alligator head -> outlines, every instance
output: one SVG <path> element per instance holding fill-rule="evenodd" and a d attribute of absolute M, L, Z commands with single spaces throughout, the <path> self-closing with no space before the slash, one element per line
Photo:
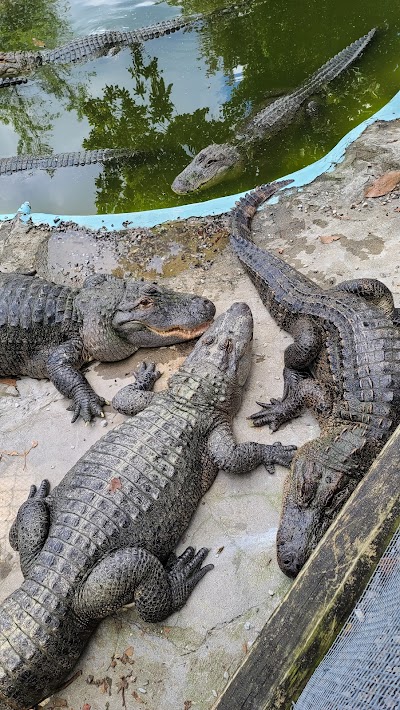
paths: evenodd
<path fill-rule="evenodd" d="M 285 482 L 283 497 L 282 515 L 277 535 L 277 552 L 279 565 L 283 572 L 291 577 L 295 577 L 301 569 L 344 503 L 357 485 L 357 478 L 350 476 L 344 471 L 334 469 L 321 460 L 313 457 L 314 441 L 301 448 L 292 463 L 292 469 Z"/>
<path fill-rule="evenodd" d="M 192 403 L 196 402 L 208 404 L 227 413 L 231 417 L 237 412 L 240 406 L 242 389 L 247 379 L 251 366 L 251 346 L 253 334 L 253 320 L 250 308 L 246 303 L 238 302 L 233 304 L 227 311 L 219 316 L 197 343 L 180 370 L 170 379 L 170 385 L 174 394 L 181 394 L 185 397 L 185 379 L 188 375 L 197 379 L 200 384 L 195 394 L 191 389 L 189 395 Z"/>
<path fill-rule="evenodd" d="M 206 330 L 212 321 L 215 313 L 214 304 L 209 300 L 193 294 L 179 293 L 150 282 L 129 280 L 125 280 L 103 275 L 96 275 L 87 279 L 76 300 L 82 319 L 82 335 L 85 346 L 92 357 L 104 361 L 116 361 L 128 356 L 141 347 L 157 347 L 168 345 L 198 337 Z"/>
<path fill-rule="evenodd" d="M 188 166 L 176 177 L 171 186 L 172 190 L 178 194 L 184 194 L 189 193 L 204 187 L 208 187 L 224 178 L 227 172 L 240 163 L 241 155 L 235 146 L 228 144 L 212 144 L 202 150 L 196 155 Z"/>

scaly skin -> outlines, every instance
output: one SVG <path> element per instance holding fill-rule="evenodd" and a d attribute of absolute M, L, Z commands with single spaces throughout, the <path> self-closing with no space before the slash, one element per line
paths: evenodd
<path fill-rule="evenodd" d="M 284 490 L 282 513 L 277 537 L 278 560 L 282 570 L 290 576 L 297 574 L 338 512 L 400 421 L 400 328 L 399 309 L 394 308 L 392 293 L 384 284 L 374 279 L 358 279 L 341 283 L 328 290 L 322 289 L 271 252 L 263 251 L 250 242 L 252 219 L 258 206 L 286 182 L 261 186 L 238 202 L 233 211 L 231 244 L 258 291 L 263 302 L 278 324 L 293 336 L 295 342 L 285 350 L 284 390 L 282 399 L 261 404 L 262 409 L 250 417 L 256 426 L 268 424 L 274 431 L 308 407 L 314 411 L 320 424 L 321 434 L 319 438 L 304 445 L 296 454 Z"/>
<path fill-rule="evenodd" d="M 229 171 L 240 168 L 242 161 L 246 159 L 246 151 L 249 144 L 265 139 L 282 129 L 291 121 L 300 108 L 310 96 L 323 90 L 326 85 L 346 69 L 357 59 L 374 35 L 376 30 L 372 29 L 369 33 L 354 42 L 333 57 L 299 87 L 292 92 L 274 101 L 258 113 L 245 125 L 243 130 L 235 135 L 232 144 L 212 144 L 203 149 L 196 155 L 188 166 L 176 177 L 171 186 L 172 190 L 178 194 L 186 194 L 196 190 L 209 187 L 224 178 Z"/>
<path fill-rule="evenodd" d="M 18 73 L 31 71 L 44 64 L 66 64 L 87 61 L 106 54 L 112 50 L 117 50 L 122 47 L 137 44 L 175 32 L 194 23 L 198 18 L 187 18 L 179 17 L 135 30 L 127 31 L 112 30 L 75 39 L 65 45 L 52 49 L 35 50 L 31 51 L 0 52 L 0 76 L 13 77 Z"/>
<path fill-rule="evenodd" d="M 62 167 L 84 166 L 99 163 L 104 163 L 112 161 L 131 158 L 139 154 L 138 151 L 134 151 L 129 149 L 99 149 L 93 150 L 56 154 L 45 156 L 37 156 L 29 154 L 14 156 L 6 158 L 0 158 L 0 175 L 7 175 L 28 170 L 53 170 Z"/>
<path fill-rule="evenodd" d="M 72 670 L 88 639 L 100 619 L 133 601 L 143 619 L 153 622 L 160 621 L 182 606 L 197 583 L 212 566 L 200 567 L 208 551 L 189 548 L 175 562 L 170 559 L 202 496 L 212 483 L 219 468 L 242 474 L 263 463 L 269 471 L 274 463 L 289 464 L 295 447 L 269 446 L 251 442 L 236 445 L 231 432 L 231 420 L 240 406 L 241 392 L 251 365 L 252 315 L 246 303 L 236 303 L 208 329 L 163 393 L 138 392 L 130 385 L 116 396 L 114 405 L 134 416 L 99 440 L 77 463 L 49 496 L 47 482 L 43 482 L 37 491 L 33 488 L 27 501 L 20 509 L 10 535 L 11 545 L 20 551 L 24 583 L 0 606 L 0 709 L 26 710 L 49 695 Z"/>
<path fill-rule="evenodd" d="M 124 359 L 143 347 L 159 347 L 195 338 L 202 334 L 213 319 L 216 307 L 208 300 L 192 294 L 178 293 L 144 281 L 124 280 L 100 274 L 88 277 L 80 290 L 57 285 L 39 278 L 15 273 L 0 275 L 0 376 L 25 375 L 36 378 L 49 378 L 63 395 L 72 399 L 73 422 L 80 416 L 87 422 L 94 416 L 101 416 L 105 400 L 95 393 L 79 369 L 85 363 L 93 359 L 108 363 Z"/>

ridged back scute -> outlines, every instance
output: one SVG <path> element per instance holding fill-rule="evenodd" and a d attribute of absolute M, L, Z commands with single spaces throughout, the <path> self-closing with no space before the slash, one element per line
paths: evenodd
<path fill-rule="evenodd" d="M 310 77 L 292 94 L 296 95 L 303 94 L 305 99 L 316 91 L 321 89 L 325 85 L 330 82 L 351 65 L 360 55 L 376 33 L 376 28 L 373 28 L 366 34 L 346 47 L 328 61 Z"/>
<path fill-rule="evenodd" d="M 0 327 L 6 326 L 28 330 L 39 324 L 45 326 L 64 323 L 69 324 L 73 317 L 73 310 L 74 292 L 69 288 L 51 283 L 39 278 L 16 274 L 2 274 L 0 278 Z"/>

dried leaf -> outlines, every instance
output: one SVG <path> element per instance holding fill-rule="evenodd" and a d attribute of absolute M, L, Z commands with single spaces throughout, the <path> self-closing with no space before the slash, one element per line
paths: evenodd
<path fill-rule="evenodd" d="M 134 651 L 134 650 L 133 646 L 129 646 L 124 652 L 124 655 L 131 657 L 133 655 Z"/>
<path fill-rule="evenodd" d="M 379 177 L 370 187 L 366 189 L 364 193 L 365 197 L 370 198 L 378 197 L 386 195 L 396 188 L 400 181 L 400 171 L 388 171 Z"/>
<path fill-rule="evenodd" d="M 37 47 L 45 47 L 45 43 L 44 42 L 33 37 L 32 39 L 32 43 Z"/>
<path fill-rule="evenodd" d="M 3 384 L 9 386 L 16 386 L 16 382 L 17 382 L 16 378 L 0 378 L 0 385 Z"/>
<path fill-rule="evenodd" d="M 219 547 L 216 553 L 216 556 L 219 556 L 222 552 L 224 550 L 224 546 L 220 546 L 222 547 Z"/>
<path fill-rule="evenodd" d="M 108 491 L 112 493 L 113 493 L 117 490 L 122 488 L 121 478 L 117 477 L 113 477 L 110 482 L 108 487 Z"/>
<path fill-rule="evenodd" d="M 190 700 L 185 700 L 184 703 L 184 710 L 190 710 L 190 709 L 192 706 L 192 701 Z"/>
<path fill-rule="evenodd" d="M 132 693 L 132 697 L 138 702 L 143 704 L 144 702 L 143 700 L 136 691 L 133 691 Z"/>
<path fill-rule="evenodd" d="M 87 703 L 86 703 L 82 706 L 82 710 L 91 710 L 91 705 Z"/>
<path fill-rule="evenodd" d="M 321 243 L 325 244 L 329 244 L 335 241 L 337 241 L 341 239 L 340 235 L 324 235 L 319 237 Z"/>

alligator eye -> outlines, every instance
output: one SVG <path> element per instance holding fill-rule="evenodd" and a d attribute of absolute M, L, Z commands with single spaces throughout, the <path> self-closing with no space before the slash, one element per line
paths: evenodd
<path fill-rule="evenodd" d="M 150 299 L 145 297 L 141 299 L 136 305 L 137 308 L 145 308 L 149 307 L 153 305 L 153 301 Z"/>

